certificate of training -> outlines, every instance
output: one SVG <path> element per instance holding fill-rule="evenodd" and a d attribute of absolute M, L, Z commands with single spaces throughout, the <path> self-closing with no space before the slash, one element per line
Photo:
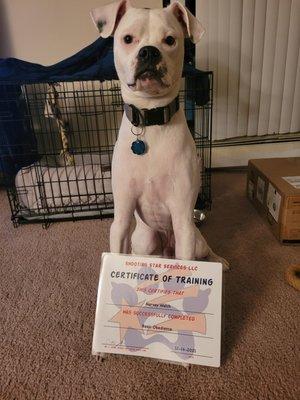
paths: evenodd
<path fill-rule="evenodd" d="M 123 255 L 103 252 L 101 264 L 92 350 L 93 355 L 101 353 L 109 353 L 140 356 L 186 363 L 218 367 L 220 366 L 222 289 L 222 265 L 218 263 L 179 260 L 151 257 Z"/>

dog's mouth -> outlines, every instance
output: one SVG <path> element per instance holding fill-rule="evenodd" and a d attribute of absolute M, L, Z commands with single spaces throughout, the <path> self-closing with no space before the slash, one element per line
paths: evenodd
<path fill-rule="evenodd" d="M 164 68 L 160 68 L 150 67 L 144 66 L 146 67 L 142 67 L 138 68 L 135 74 L 134 78 L 134 82 L 127 85 L 131 88 L 137 88 L 137 86 L 142 89 L 150 89 L 154 86 L 163 88 L 167 86 L 163 81 L 163 78 L 166 72 Z"/>
<path fill-rule="evenodd" d="M 162 75 L 159 70 L 149 69 L 146 69 L 142 70 L 135 75 L 135 81 L 138 79 L 142 80 L 142 81 L 155 79 L 158 81 L 160 81 L 162 77 Z"/>

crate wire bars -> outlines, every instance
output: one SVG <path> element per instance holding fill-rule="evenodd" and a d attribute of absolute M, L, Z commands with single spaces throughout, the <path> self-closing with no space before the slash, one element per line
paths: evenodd
<path fill-rule="evenodd" d="M 116 140 L 123 113 L 123 104 L 119 85 L 119 81 L 91 81 L 27 84 L 21 86 L 21 90 L 18 94 L 19 86 L 6 84 L 2 89 L 1 102 L 11 103 L 21 99 L 22 113 L 18 122 L 28 127 L 33 136 L 32 146 L 21 142 L 15 145 L 14 152 L 17 158 L 34 159 L 34 162 L 27 163 L 12 177 L 6 180 L 6 187 L 11 209 L 11 218 L 15 226 L 30 222 L 42 222 L 46 228 L 50 222 L 61 220 L 70 220 L 111 217 L 113 213 L 113 200 L 111 186 L 111 163 L 114 144 Z M 187 120 L 194 138 L 198 154 L 202 161 L 202 186 L 196 207 L 202 209 L 209 209 L 211 202 L 211 132 L 213 76 L 212 72 L 205 72 L 209 83 L 207 102 L 199 106 L 194 102 L 196 85 L 186 85 L 183 77 L 180 101 L 185 110 Z M 0 114 L 0 123 L 13 123 L 14 116 L 9 112 L 2 112 Z M 3 139 L 0 143 L 0 156 L 9 152 L 8 146 Z M 192 76 L 189 81 L 193 82 Z"/>

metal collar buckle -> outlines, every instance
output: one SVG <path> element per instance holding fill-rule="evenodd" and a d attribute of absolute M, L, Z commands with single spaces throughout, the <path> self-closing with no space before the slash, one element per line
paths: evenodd
<path fill-rule="evenodd" d="M 125 103 L 124 106 L 127 118 L 129 119 L 132 124 L 133 125 L 137 127 L 138 126 L 143 123 L 142 122 L 143 118 L 139 118 L 142 117 L 140 111 L 134 105 Z"/>
<path fill-rule="evenodd" d="M 166 123 L 170 121 L 171 117 L 170 107 L 168 104 L 164 109 L 164 123 Z"/>

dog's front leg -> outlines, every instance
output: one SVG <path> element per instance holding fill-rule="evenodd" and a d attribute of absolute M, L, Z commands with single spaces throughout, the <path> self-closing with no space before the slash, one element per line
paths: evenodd
<path fill-rule="evenodd" d="M 131 199 L 125 199 L 121 203 L 115 200 L 114 211 L 114 220 L 111 226 L 110 233 L 110 251 L 114 253 L 123 253 L 127 254 L 131 251 L 129 250 L 130 244 L 129 236 L 131 229 L 131 225 L 133 217 L 135 206 L 135 202 Z"/>
<path fill-rule="evenodd" d="M 175 239 L 175 256 L 177 259 L 194 260 L 195 258 L 195 248 L 196 242 L 195 227 L 194 222 L 192 216 L 185 215 L 187 214 L 179 212 L 172 216 L 172 221 Z"/>

